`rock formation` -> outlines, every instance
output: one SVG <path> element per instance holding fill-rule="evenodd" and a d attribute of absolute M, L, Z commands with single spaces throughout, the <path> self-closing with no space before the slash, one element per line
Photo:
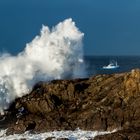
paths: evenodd
<path fill-rule="evenodd" d="M 98 130 L 111 131 L 115 129 L 119 130 L 115 133 L 97 137 L 94 139 L 104 140 L 108 139 L 125 140 L 123 139 L 133 140 L 140 139 L 140 69 L 136 69 L 129 72 L 117 74 L 105 75 L 99 75 L 85 79 L 63 80 L 56 80 L 49 82 L 41 82 L 36 84 L 33 89 L 31 93 L 21 98 L 19 98 L 13 103 L 9 109 L 4 121 L 0 122 L 0 127 L 8 127 L 7 134 L 16 133 L 21 133 L 27 130 L 32 130 L 40 132 L 55 130 L 74 130 L 78 128 L 85 130 Z"/>

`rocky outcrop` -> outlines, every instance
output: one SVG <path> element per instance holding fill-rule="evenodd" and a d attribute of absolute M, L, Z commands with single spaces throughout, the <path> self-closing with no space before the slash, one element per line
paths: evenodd
<path fill-rule="evenodd" d="M 6 119 L 9 117 L 10 124 L 3 124 L 8 126 L 8 130 L 7 133 L 19 133 L 23 132 L 27 130 L 32 130 L 41 132 L 53 130 L 73 130 L 79 128 L 85 130 L 99 130 L 110 131 L 115 129 L 119 129 L 119 131 L 110 135 L 98 137 L 98 139 L 112 139 L 111 135 L 118 140 L 118 139 L 133 139 L 133 137 L 137 137 L 140 139 L 140 69 L 135 69 L 130 72 L 118 74 L 106 75 L 99 75 L 85 79 L 65 80 L 55 80 L 51 82 L 41 82 L 35 85 L 34 88 L 30 94 L 18 99 L 12 104 L 6 117 Z"/>

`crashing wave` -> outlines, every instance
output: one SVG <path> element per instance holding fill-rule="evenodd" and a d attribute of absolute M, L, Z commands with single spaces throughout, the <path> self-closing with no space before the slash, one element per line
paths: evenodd
<path fill-rule="evenodd" d="M 68 138 L 70 140 L 87 140 L 95 138 L 96 136 L 108 134 L 113 133 L 117 131 L 117 129 L 116 129 L 112 131 L 85 131 L 77 129 L 78 130 L 72 131 L 56 131 L 43 133 L 37 134 L 31 134 L 30 132 L 26 132 L 22 134 L 17 134 L 6 136 L 6 130 L 2 130 L 0 133 L 0 140 L 6 139 L 7 140 L 23 139 L 34 140 L 44 140 L 48 138 L 54 138 L 52 139 L 56 140 L 60 138 Z"/>
<path fill-rule="evenodd" d="M 50 30 L 46 25 L 42 27 L 40 35 L 36 36 L 31 42 L 26 45 L 25 49 L 16 56 L 12 56 L 9 54 L 5 54 L 1 55 L 0 60 L 0 69 L 1 67 L 0 74 L 0 112 L 2 113 L 15 98 L 20 97 L 30 92 L 34 84 L 39 81 L 46 80 L 44 81 L 55 79 L 63 79 L 68 77 L 72 78 L 79 77 L 83 77 L 85 74 L 83 57 L 82 40 L 84 34 L 79 31 L 72 19 L 66 19 L 65 21 L 61 22 Z"/>

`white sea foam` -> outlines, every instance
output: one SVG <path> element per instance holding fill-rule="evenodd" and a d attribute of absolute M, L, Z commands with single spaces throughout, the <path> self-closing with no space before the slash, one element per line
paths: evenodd
<path fill-rule="evenodd" d="M 69 77 L 73 78 L 77 77 L 81 77 L 85 75 L 84 66 L 83 55 L 82 42 L 83 34 L 78 29 L 72 19 L 66 19 L 65 21 L 61 22 L 50 30 L 46 25 L 42 27 L 40 35 L 36 36 L 31 42 L 26 45 L 25 49 L 16 56 L 12 56 L 9 54 L 2 54 L 0 57 L 0 112 L 2 113 L 8 106 L 15 98 L 20 97 L 26 94 L 31 90 L 33 85 L 37 82 L 41 80 L 63 79 Z"/>
<path fill-rule="evenodd" d="M 17 134 L 6 136 L 6 130 L 1 130 L 0 135 L 0 140 L 19 140 L 23 138 L 27 139 L 28 140 L 45 140 L 47 138 L 51 137 L 55 140 L 57 140 L 59 138 L 68 138 L 70 140 L 87 140 L 92 138 L 92 139 L 99 135 L 103 135 L 113 133 L 117 131 L 117 129 L 112 131 L 87 131 L 79 130 L 80 129 L 73 131 L 56 131 L 43 133 L 37 134 L 31 134 L 28 132 L 23 133 L 25 134 Z"/>

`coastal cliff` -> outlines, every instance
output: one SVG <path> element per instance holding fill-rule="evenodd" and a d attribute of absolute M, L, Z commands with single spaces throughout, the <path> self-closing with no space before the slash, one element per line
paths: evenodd
<path fill-rule="evenodd" d="M 33 130 L 39 132 L 43 132 L 55 130 L 74 130 L 77 128 L 84 130 L 96 130 L 111 131 L 117 129 L 118 131 L 114 133 L 106 135 L 96 137 L 95 139 L 102 140 L 110 139 L 119 140 L 125 140 L 123 139 L 133 140 L 140 139 L 140 69 L 136 69 L 129 72 L 117 74 L 105 75 L 99 75 L 84 79 L 64 80 L 56 80 L 49 82 L 41 82 L 36 84 L 33 89 L 31 93 L 21 98 L 16 99 L 14 103 L 12 103 L 5 117 L 5 119 L 0 122 L 0 127 L 8 127 L 7 134 L 17 133 L 21 133 L 29 130 Z"/>

